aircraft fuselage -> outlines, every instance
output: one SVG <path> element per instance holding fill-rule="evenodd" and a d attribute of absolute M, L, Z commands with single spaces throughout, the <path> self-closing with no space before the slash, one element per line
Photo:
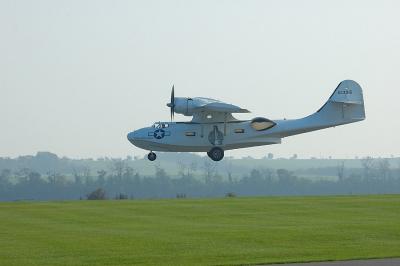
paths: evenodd
<path fill-rule="evenodd" d="M 143 128 L 132 132 L 128 134 L 129 141 L 136 146 L 146 150 L 174 152 L 208 152 L 212 147 L 217 146 L 226 150 L 272 144 L 277 144 L 281 142 L 280 138 L 277 134 L 269 133 L 267 131 L 257 131 L 250 127 L 250 121 L 229 121 L 231 122 L 210 123 L 174 122 L 160 122 L 155 124 L 155 126 Z"/>

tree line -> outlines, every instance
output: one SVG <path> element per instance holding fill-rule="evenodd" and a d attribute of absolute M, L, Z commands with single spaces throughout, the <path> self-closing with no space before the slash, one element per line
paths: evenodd
<path fill-rule="evenodd" d="M 400 168 L 390 168 L 387 161 L 367 157 L 362 160 L 362 169 L 355 172 L 346 172 L 345 164 L 340 164 L 336 167 L 337 179 L 333 180 L 312 180 L 299 177 L 295 172 L 284 169 L 261 168 L 253 169 L 240 177 L 233 177 L 232 172 L 228 166 L 223 173 L 218 171 L 217 164 L 205 159 L 200 171 L 198 164 L 177 162 L 178 176 L 170 176 L 160 165 L 154 165 L 154 175 L 143 175 L 131 167 L 122 160 L 114 160 L 112 169 L 106 170 L 99 170 L 94 173 L 88 168 L 84 167 L 70 175 L 50 171 L 43 174 L 25 167 L 17 170 L 2 169 L 0 173 L 0 200 L 55 200 L 88 199 L 125 199 L 158 198 L 212 197 L 235 196 L 274 195 L 308 195 L 400 193 Z"/>

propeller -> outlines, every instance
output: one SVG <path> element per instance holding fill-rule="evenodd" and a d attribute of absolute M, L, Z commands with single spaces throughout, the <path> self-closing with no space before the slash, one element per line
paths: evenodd
<path fill-rule="evenodd" d="M 175 104 L 174 89 L 174 84 L 172 87 L 171 96 L 170 103 L 167 104 L 168 107 L 170 107 L 171 121 L 173 120 L 174 116 L 175 108 Z"/>

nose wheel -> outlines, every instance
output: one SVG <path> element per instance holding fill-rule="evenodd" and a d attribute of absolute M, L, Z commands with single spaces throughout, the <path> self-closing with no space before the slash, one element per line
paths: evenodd
<path fill-rule="evenodd" d="M 150 152 L 147 157 L 148 157 L 148 160 L 152 161 L 156 160 L 157 157 L 155 153 L 154 152 Z"/>
<path fill-rule="evenodd" d="M 222 160 L 224 156 L 224 152 L 223 149 L 222 149 L 218 147 L 216 147 L 212 148 L 208 153 L 207 151 L 207 154 L 213 161 L 218 161 Z"/>

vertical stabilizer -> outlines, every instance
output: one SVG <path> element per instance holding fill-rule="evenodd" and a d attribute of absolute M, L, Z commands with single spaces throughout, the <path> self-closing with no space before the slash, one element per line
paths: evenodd
<path fill-rule="evenodd" d="M 280 121 L 278 125 L 282 130 L 281 137 L 289 136 L 322 129 L 355 122 L 361 121 L 365 119 L 365 113 L 363 95 L 362 89 L 358 83 L 351 80 L 345 80 L 340 83 L 334 91 L 326 103 L 315 113 L 304 118 L 284 121 Z"/>
<path fill-rule="evenodd" d="M 317 113 L 329 119 L 331 122 L 341 124 L 354 122 L 366 119 L 365 118 L 365 110 L 364 105 L 363 94 L 362 90 L 360 86 L 357 82 L 350 80 L 345 80 L 340 83 L 335 90 L 327 102 L 319 109 Z"/>

